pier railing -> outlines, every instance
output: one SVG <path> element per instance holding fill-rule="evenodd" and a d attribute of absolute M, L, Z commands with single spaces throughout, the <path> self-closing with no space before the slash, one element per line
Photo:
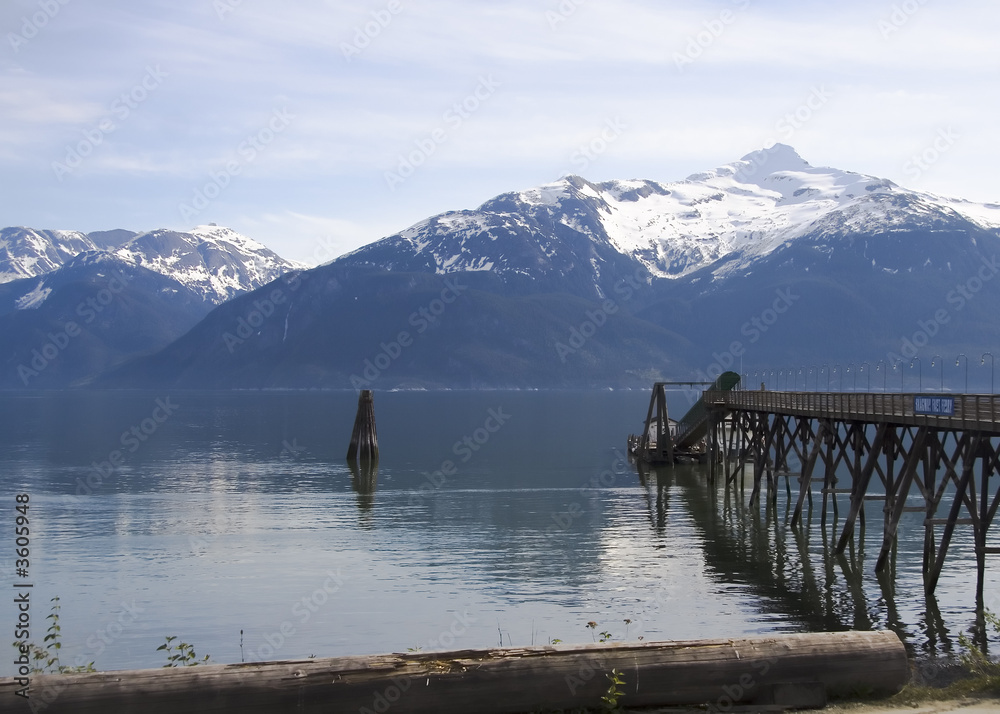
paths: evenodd
<path fill-rule="evenodd" d="M 853 421 L 963 429 L 1000 435 L 1000 395 L 969 394 L 906 393 L 783 392 L 774 391 L 707 391 L 703 397 L 707 406 L 733 410 L 760 411 L 769 413 Z"/>

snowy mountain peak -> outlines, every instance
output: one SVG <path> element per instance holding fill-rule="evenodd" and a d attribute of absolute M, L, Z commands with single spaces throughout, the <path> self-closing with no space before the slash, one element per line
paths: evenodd
<path fill-rule="evenodd" d="M 812 167 L 806 160 L 802 158 L 794 148 L 786 144 L 776 143 L 769 148 L 757 150 L 741 158 L 741 163 L 756 166 L 762 166 L 771 173 L 783 171 L 798 171 Z"/>
<path fill-rule="evenodd" d="M 9 227 L 0 229 L 0 283 L 41 275 L 56 269 L 69 259 L 81 252 L 94 250 L 98 247 L 84 234 L 76 231 L 55 230 L 37 230 L 25 227 Z"/>
<path fill-rule="evenodd" d="M 79 256 L 78 264 L 82 261 L 100 262 L 102 255 L 143 267 L 178 281 L 212 303 L 222 303 L 238 294 L 258 288 L 288 271 L 305 266 L 285 260 L 258 242 L 225 227 L 207 225 L 197 227 L 188 233 L 162 229 L 139 234 L 118 230 L 96 234 L 97 241 L 78 231 L 57 231 L 15 227 L 0 229 L 0 283 L 42 276 L 68 265 Z M 45 296 L 26 301 L 25 305 L 38 306 Z"/>
<path fill-rule="evenodd" d="M 795 239 L 809 235 L 887 232 L 907 227 L 965 219 L 986 230 L 1000 228 L 1000 206 L 943 198 L 902 188 L 887 180 L 855 172 L 811 165 L 792 146 L 778 144 L 748 154 L 738 161 L 670 183 L 631 179 L 593 183 L 574 175 L 533 188 L 502 194 L 482 204 L 478 209 L 444 213 L 421 222 L 396 235 L 356 251 L 347 258 L 388 269 L 429 270 L 440 273 L 487 269 L 499 274 L 545 276 L 564 269 L 599 276 L 608 274 L 610 264 L 620 258 L 638 262 L 655 277 L 678 278 L 719 261 L 716 274 L 733 271 Z"/>
<path fill-rule="evenodd" d="M 137 235 L 114 253 L 121 259 L 171 277 L 214 303 L 222 303 L 241 293 L 258 288 L 299 265 L 285 260 L 259 243 L 228 228 L 204 224 L 187 233 L 161 229 Z"/>

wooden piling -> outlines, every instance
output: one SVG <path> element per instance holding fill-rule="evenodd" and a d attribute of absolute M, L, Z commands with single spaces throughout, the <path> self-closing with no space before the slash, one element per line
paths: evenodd
<path fill-rule="evenodd" d="M 31 677 L 28 701 L 15 698 L 16 683 L 11 677 L 0 681 L 0 696 L 10 711 L 34 711 L 37 706 L 48 714 L 169 713 L 239 712 L 246 714 L 278 712 L 319 713 L 391 711 L 395 714 L 494 714 L 600 706 L 610 683 L 605 675 L 616 669 L 624 679 L 622 703 L 628 706 L 666 706 L 706 704 L 724 712 L 735 704 L 795 705 L 788 697 L 789 688 L 819 694 L 819 698 L 858 691 L 888 695 L 898 692 L 910 678 L 905 648 L 895 633 L 884 631 L 793 634 L 715 640 L 568 645 L 440 652 L 418 652 L 318 659 Z"/>
<path fill-rule="evenodd" d="M 377 462 L 379 457 L 373 401 L 373 392 L 369 390 L 362 390 L 359 396 L 357 412 L 347 456 L 348 461 Z"/>
<path fill-rule="evenodd" d="M 814 467 L 820 458 L 824 461 L 821 526 L 826 533 L 828 497 L 832 497 L 834 553 L 841 556 L 849 546 L 865 542 L 865 502 L 882 502 L 883 539 L 874 570 L 880 575 L 889 564 L 896 546 L 897 532 L 904 512 L 924 513 L 923 575 L 926 595 L 934 594 L 956 526 L 971 526 L 977 565 L 977 604 L 982 600 L 987 555 L 1000 554 L 1000 549 L 987 546 L 989 531 L 1000 505 L 1000 489 L 994 483 L 1000 469 L 1000 395 L 956 395 L 940 398 L 942 413 L 930 413 L 920 400 L 930 399 L 919 394 L 786 393 L 714 391 L 704 397 L 722 412 L 731 412 L 745 430 L 754 468 L 754 482 L 749 503 L 757 504 L 765 476 L 770 489 L 772 472 L 786 467 L 791 452 L 805 465 L 792 520 L 793 527 L 801 527 L 803 503 L 811 500 Z M 850 494 L 849 510 L 839 538 L 837 494 Z M 837 470 L 841 463 L 851 479 L 851 488 L 837 488 Z M 937 513 L 949 488 L 950 507 L 946 515 Z M 945 526 L 938 542 L 935 526 Z M 910 502 L 911 497 L 924 500 L 921 506 Z"/>

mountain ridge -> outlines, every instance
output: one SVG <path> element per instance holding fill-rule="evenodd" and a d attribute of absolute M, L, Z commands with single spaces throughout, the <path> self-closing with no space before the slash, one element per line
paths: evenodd
<path fill-rule="evenodd" d="M 197 325 L 155 353 L 120 361 L 92 383 L 109 387 L 292 388 L 447 388 L 643 387 L 658 379 L 703 378 L 741 361 L 760 364 L 870 360 L 901 361 L 914 345 L 939 353 L 972 351 L 999 341 L 1000 282 L 976 276 L 1000 250 L 1000 205 L 934 196 L 865 174 L 811 166 L 789 146 L 780 145 L 671 184 L 639 179 L 592 183 L 573 175 L 536 188 L 499 194 L 474 209 L 443 212 L 313 269 L 292 272 L 219 304 Z M 975 279 L 979 287 L 958 307 L 947 296 Z M 43 287 L 33 285 L 17 299 L 44 304 Z M 465 287 L 452 302 L 440 298 L 450 278 Z M 176 236 L 146 234 L 149 241 L 177 242 Z"/>
<path fill-rule="evenodd" d="M 101 251 L 111 253 L 128 262 L 157 272 L 199 293 L 212 304 L 220 304 L 236 295 L 264 285 L 284 272 L 305 266 L 282 258 L 262 244 L 227 228 L 204 224 L 185 232 L 161 229 L 139 233 L 118 229 L 87 234 L 77 231 L 58 231 L 16 227 L 0 229 L 0 284 L 26 278 L 36 278 L 58 269 L 74 257 L 86 252 Z"/>

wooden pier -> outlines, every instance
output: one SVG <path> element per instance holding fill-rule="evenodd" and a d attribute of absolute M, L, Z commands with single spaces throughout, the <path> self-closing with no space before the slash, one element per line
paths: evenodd
<path fill-rule="evenodd" d="M 711 480 L 723 475 L 727 485 L 745 484 L 748 466 L 752 469 L 751 503 L 758 503 L 764 487 L 770 499 L 776 499 L 782 475 L 789 498 L 795 498 L 792 526 L 801 524 L 803 509 L 818 495 L 822 500 L 822 523 L 825 528 L 828 507 L 832 504 L 835 525 L 839 517 L 838 495 L 847 498 L 847 511 L 835 550 L 842 554 L 859 528 L 863 539 L 867 504 L 881 508 L 883 537 L 875 571 L 882 573 L 892 553 L 901 517 L 906 512 L 924 513 L 923 579 L 926 593 L 935 591 L 956 527 L 971 527 L 977 563 L 977 601 L 982 602 L 986 555 L 1000 554 L 1000 548 L 987 546 L 987 536 L 1000 502 L 1000 480 L 989 482 L 1000 470 L 1000 396 L 981 395 L 837 393 L 709 390 L 703 396 L 710 424 L 706 442 Z M 792 493 L 791 478 L 798 476 L 797 496 Z M 735 460 L 722 457 L 734 453 L 741 455 Z M 846 484 L 837 474 L 846 472 Z"/>

